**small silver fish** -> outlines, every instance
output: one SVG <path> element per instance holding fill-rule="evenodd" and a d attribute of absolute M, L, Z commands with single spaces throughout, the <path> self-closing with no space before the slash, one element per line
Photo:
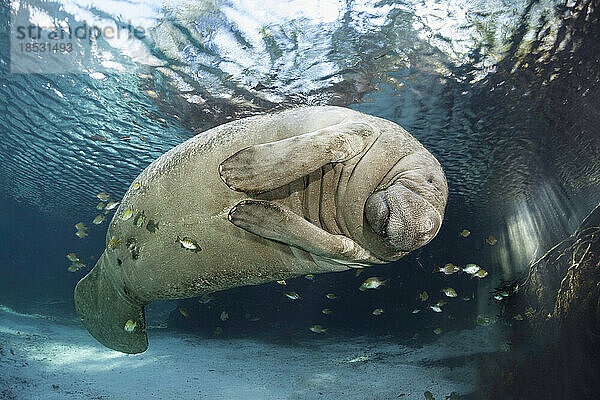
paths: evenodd
<path fill-rule="evenodd" d="M 206 304 L 213 300 L 213 296 L 212 298 L 210 295 L 203 295 L 199 300 L 200 303 L 202 304 Z"/>
<path fill-rule="evenodd" d="M 111 196 L 103 192 L 101 192 L 96 195 L 97 198 L 105 202 L 109 200 L 110 197 Z"/>
<path fill-rule="evenodd" d="M 373 315 L 378 316 L 384 313 L 384 310 L 381 308 L 377 308 L 372 311 L 372 313 Z"/>
<path fill-rule="evenodd" d="M 476 272 L 476 273 L 472 275 L 472 277 L 476 277 L 480 279 L 481 279 L 485 278 L 488 274 L 488 272 L 482 269 Z"/>
<path fill-rule="evenodd" d="M 490 235 L 485 240 L 485 241 L 488 245 L 492 246 L 496 245 L 498 241 L 497 240 L 495 237 Z"/>
<path fill-rule="evenodd" d="M 80 222 L 74 225 L 77 230 L 85 230 L 89 229 L 82 223 Z"/>
<path fill-rule="evenodd" d="M 470 263 L 472 264 L 468 264 L 461 270 L 464 272 L 468 274 L 472 275 L 476 273 L 482 268 L 475 264 Z"/>
<path fill-rule="evenodd" d="M 359 288 L 359 290 L 364 291 L 368 289 L 377 289 L 383 285 L 385 285 L 389 280 L 382 281 L 381 278 L 375 277 L 370 277 L 363 282 Z"/>
<path fill-rule="evenodd" d="M 192 239 L 186 237 L 182 238 L 181 239 L 178 235 L 175 242 L 181 244 L 181 247 L 187 250 L 194 251 L 192 252 L 197 252 L 201 250 L 200 246 L 197 243 L 197 242 Z"/>
<path fill-rule="evenodd" d="M 120 218 L 124 221 L 126 221 L 130 219 L 133 215 L 134 214 L 134 210 L 132 206 L 124 211 Z"/>
<path fill-rule="evenodd" d="M 177 307 L 177 308 L 181 315 L 187 318 L 189 317 L 189 313 L 186 308 L 182 307 Z"/>
<path fill-rule="evenodd" d="M 480 326 L 488 326 L 496 323 L 497 321 L 497 317 L 495 316 L 491 316 L 483 314 L 481 314 L 476 317 L 476 324 Z"/>
<path fill-rule="evenodd" d="M 447 263 L 442 267 L 438 267 L 436 272 L 440 272 L 445 274 L 446 275 L 450 275 L 456 272 L 460 271 L 460 267 L 457 266 L 451 263 Z"/>
<path fill-rule="evenodd" d="M 138 227 L 142 227 L 145 222 L 146 218 L 143 214 L 140 214 L 137 218 L 137 220 L 134 220 L 135 225 Z"/>
<path fill-rule="evenodd" d="M 137 326 L 137 322 L 134 322 L 133 320 L 129 320 L 125 323 L 124 328 L 124 330 L 129 333 L 133 332 L 136 326 Z"/>
<path fill-rule="evenodd" d="M 110 202 L 108 203 L 107 203 L 104 209 L 107 210 L 111 210 L 118 206 L 119 202 Z"/>
<path fill-rule="evenodd" d="M 445 288 L 444 288 L 441 290 L 446 296 L 454 298 L 455 297 L 457 297 L 457 293 L 456 292 L 453 288 L 449 287 Z"/>
<path fill-rule="evenodd" d="M 313 325 L 308 329 L 312 331 L 312 332 L 319 333 L 325 333 L 327 330 L 327 328 L 325 328 L 320 325 Z"/>
<path fill-rule="evenodd" d="M 285 296 L 292 300 L 297 300 L 301 298 L 299 294 L 295 292 L 288 292 L 284 293 Z"/>
<path fill-rule="evenodd" d="M 110 249 L 116 249 L 121 241 L 121 240 L 116 237 L 117 236 L 112 236 L 107 246 Z"/>
<path fill-rule="evenodd" d="M 106 217 L 102 215 L 97 215 L 92 222 L 97 225 L 102 223 L 102 222 L 106 220 Z"/>

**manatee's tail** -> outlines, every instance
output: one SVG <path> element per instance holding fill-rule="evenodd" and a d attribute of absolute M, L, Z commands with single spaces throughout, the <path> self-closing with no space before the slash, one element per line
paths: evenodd
<path fill-rule="evenodd" d="M 107 273 L 110 266 L 106 253 L 103 253 L 96 265 L 76 286 L 74 296 L 76 309 L 84 326 L 94 338 L 107 347 L 125 353 L 140 353 L 145 351 L 148 346 L 145 324 L 144 305 L 135 304 L 117 291 Z"/>

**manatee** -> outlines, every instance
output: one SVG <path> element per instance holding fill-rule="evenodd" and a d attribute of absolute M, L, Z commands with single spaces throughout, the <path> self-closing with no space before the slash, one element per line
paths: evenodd
<path fill-rule="evenodd" d="M 135 179 L 123 198 L 108 228 L 105 250 L 92 270 L 77 285 L 74 293 L 76 309 L 85 328 L 104 346 L 126 353 L 139 353 L 147 350 L 144 307 L 154 300 L 187 298 L 245 285 L 253 285 L 310 274 L 347 270 L 392 262 L 430 242 L 440 229 L 448 196 L 447 181 L 440 163 L 414 137 L 396 123 L 341 107 L 322 106 L 299 108 L 237 120 L 211 129 L 182 143 L 155 160 Z M 124 211 L 134 209 L 133 218 L 122 217 Z"/>

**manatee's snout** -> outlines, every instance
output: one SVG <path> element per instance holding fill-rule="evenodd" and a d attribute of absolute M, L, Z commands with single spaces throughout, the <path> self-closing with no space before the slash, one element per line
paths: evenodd
<path fill-rule="evenodd" d="M 442 221 L 442 214 L 426 199 L 421 195 L 405 187 L 402 183 L 398 182 L 383 190 L 377 192 L 368 197 L 365 207 L 365 216 L 370 226 L 389 246 L 398 251 L 409 252 L 425 245 L 436 235 L 440 228 Z"/>

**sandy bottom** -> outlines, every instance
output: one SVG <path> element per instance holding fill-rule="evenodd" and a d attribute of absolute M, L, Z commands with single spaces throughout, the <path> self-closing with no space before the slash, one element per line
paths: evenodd
<path fill-rule="evenodd" d="M 150 346 L 147 352 L 137 355 L 127 355 L 110 350 L 100 345 L 77 323 L 59 323 L 40 316 L 23 315 L 2 307 L 0 311 L 0 399 L 228 399 L 260 400 L 279 399 L 424 399 L 424 392 L 430 390 L 437 400 L 443 399 L 453 391 L 462 396 L 473 392 L 477 354 L 495 351 L 490 327 L 479 327 L 469 330 L 448 332 L 441 335 L 435 342 L 414 348 L 398 344 L 389 339 L 361 337 L 347 338 L 321 336 L 286 345 L 270 343 L 252 339 L 203 338 L 160 329 L 149 331 Z"/>

